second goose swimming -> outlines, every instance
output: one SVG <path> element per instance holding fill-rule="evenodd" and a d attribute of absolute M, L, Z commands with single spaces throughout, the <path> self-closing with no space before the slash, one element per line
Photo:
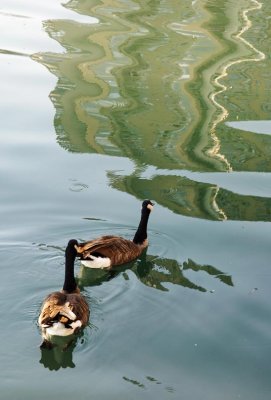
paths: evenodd
<path fill-rule="evenodd" d="M 111 268 L 112 266 L 119 265 L 130 262 L 138 257 L 148 245 L 147 232 L 147 226 L 149 217 L 154 205 L 150 200 L 144 200 L 142 204 L 141 217 L 137 230 L 132 241 L 118 236 L 109 235 L 100 237 L 74 246 L 81 259 L 81 263 L 85 266 L 91 268 Z"/>

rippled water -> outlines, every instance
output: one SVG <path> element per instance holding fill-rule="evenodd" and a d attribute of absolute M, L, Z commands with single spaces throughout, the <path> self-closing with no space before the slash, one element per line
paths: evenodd
<path fill-rule="evenodd" d="M 0 251 L 2 257 L 1 296 L 1 398 L 7 400 L 46 399 L 53 394 L 66 399 L 176 399 L 266 400 L 270 398 L 270 262 L 271 185 L 270 20 L 271 6 L 269 0 L 227 0 L 164 1 L 78 0 L 63 4 L 56 0 L 43 2 L 2 0 L 0 6 L 1 35 L 0 39 L 1 113 L 1 210 Z M 63 280 L 64 248 L 69 238 L 86 239 L 110 232 L 132 238 L 138 221 L 142 198 L 151 198 L 156 204 L 149 223 L 150 248 L 138 260 L 109 272 L 88 270 L 77 264 L 76 269 L 79 283 L 91 306 L 91 323 L 66 352 L 60 346 L 51 351 L 38 349 L 41 340 L 36 321 L 41 303 L 46 294 L 60 288 Z"/>

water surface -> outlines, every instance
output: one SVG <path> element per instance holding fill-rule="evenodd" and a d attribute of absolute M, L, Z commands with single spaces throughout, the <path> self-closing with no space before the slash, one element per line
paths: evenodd
<path fill-rule="evenodd" d="M 270 399 L 270 306 L 269 301 L 270 271 L 269 267 L 271 206 L 270 177 L 271 156 L 270 115 L 270 6 L 267 0 L 237 2 L 221 0 L 174 1 L 147 1 L 77 0 L 65 4 L 51 0 L 38 5 L 32 1 L 3 0 L 0 7 L 0 17 L 3 33 L 0 38 L 1 114 L 1 211 L 0 250 L 2 257 L 1 302 L 1 396 L 7 400 L 47 399 L 53 392 L 66 399 L 173 399 Z M 138 260 L 109 272 L 88 270 L 76 264 L 78 282 L 90 304 L 91 323 L 66 352 L 57 347 L 54 351 L 39 350 L 41 339 L 36 322 L 42 300 L 51 291 L 58 290 L 62 284 L 65 246 L 70 237 L 82 240 L 109 233 L 131 238 L 136 230 L 142 198 L 150 198 L 156 203 L 149 225 L 149 248 Z"/>

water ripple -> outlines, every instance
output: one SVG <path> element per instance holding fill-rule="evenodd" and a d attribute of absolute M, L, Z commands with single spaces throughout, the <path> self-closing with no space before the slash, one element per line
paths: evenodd
<path fill-rule="evenodd" d="M 84 190 L 88 189 L 89 186 L 87 184 L 80 182 L 79 182 L 75 179 L 70 179 L 70 180 L 72 183 L 70 187 L 69 188 L 70 191 L 75 192 L 80 192 Z"/>

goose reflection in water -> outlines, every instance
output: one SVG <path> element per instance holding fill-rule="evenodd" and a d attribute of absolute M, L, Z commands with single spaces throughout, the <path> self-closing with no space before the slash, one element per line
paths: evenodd
<path fill-rule="evenodd" d="M 46 346 L 40 346 L 41 354 L 40 364 L 52 371 L 56 371 L 62 368 L 75 368 L 75 365 L 73 361 L 73 351 L 79 338 L 83 333 L 79 335 L 72 335 L 68 337 L 55 337 L 53 342 L 50 347 Z"/>
<path fill-rule="evenodd" d="M 137 261 L 117 267 L 107 271 L 105 270 L 91 270 L 82 266 L 79 273 L 78 279 L 79 286 L 93 286 L 101 284 L 112 279 L 122 273 L 125 279 L 129 279 L 129 278 L 126 272 L 128 269 L 132 271 L 144 285 L 160 290 L 165 291 L 170 290 L 164 285 L 169 283 L 178 285 L 203 292 L 207 292 L 207 289 L 193 282 L 185 276 L 185 271 L 191 271 L 198 272 L 202 271 L 219 280 L 223 283 L 229 286 L 234 286 L 231 276 L 210 265 L 200 265 L 189 259 L 182 264 L 173 259 L 162 258 L 152 255 L 147 255 L 146 250 Z"/>

